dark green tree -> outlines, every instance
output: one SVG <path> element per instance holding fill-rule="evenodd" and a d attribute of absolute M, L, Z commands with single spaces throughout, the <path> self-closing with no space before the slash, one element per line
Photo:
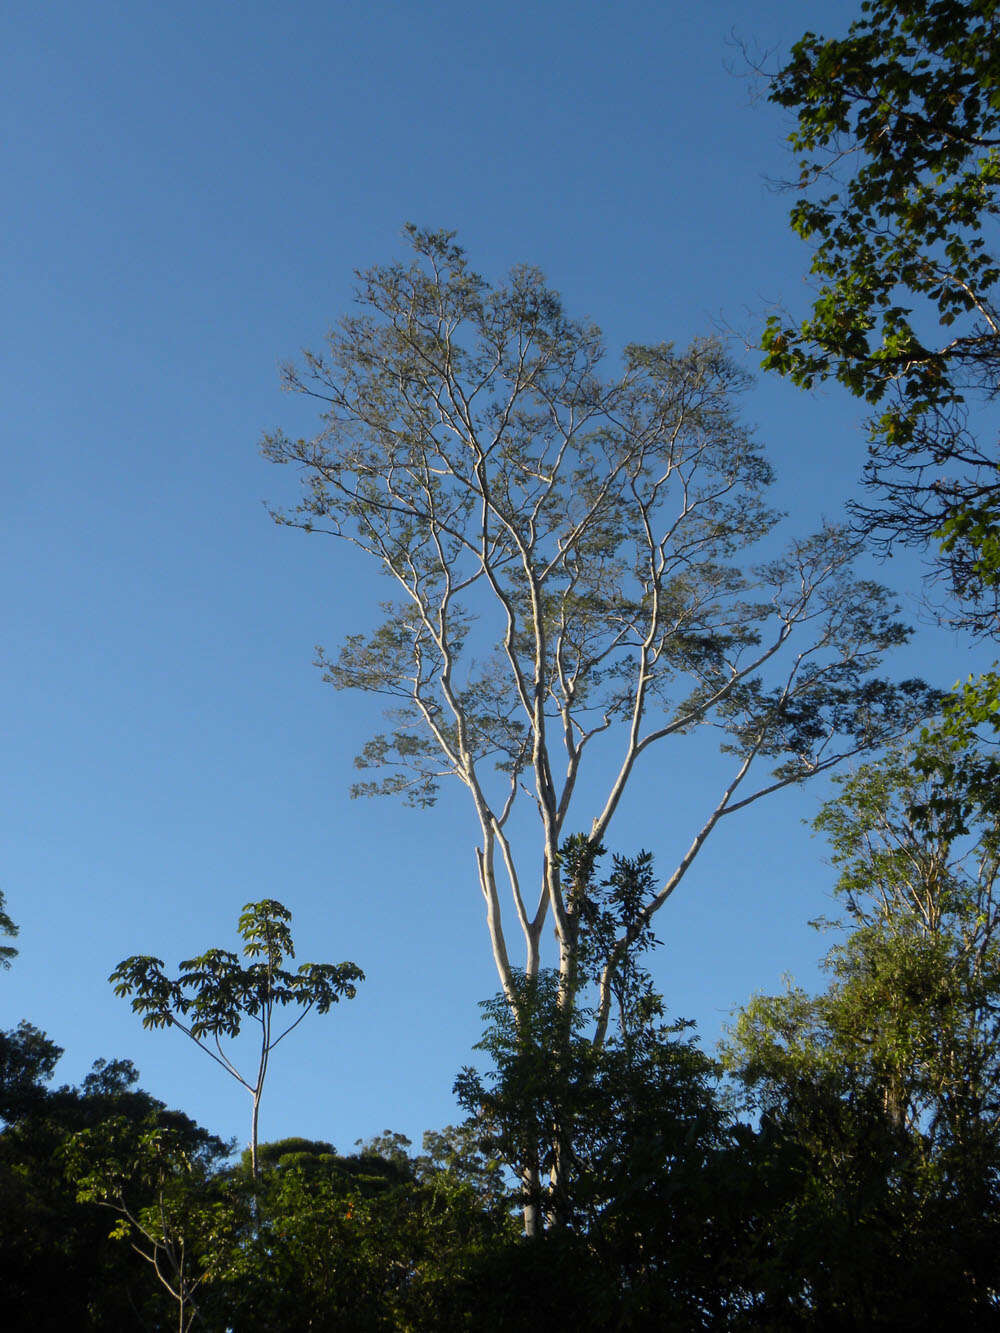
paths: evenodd
<path fill-rule="evenodd" d="M 726 1062 L 742 1083 L 761 1126 L 755 1149 L 765 1207 L 750 1230 L 758 1242 L 748 1261 L 758 1272 L 760 1310 L 824 1327 L 932 1329 L 949 1317 L 970 1328 L 995 1328 L 1000 1294 L 998 1206 L 1000 1202 L 1000 838 L 1000 785 L 981 781 L 986 755 L 973 764 L 953 743 L 937 737 L 858 770 L 816 820 L 831 841 L 850 930 L 825 959 L 832 985 L 817 997 L 793 987 L 783 996 L 758 996 L 741 1012 L 729 1040 Z"/>
<path fill-rule="evenodd" d="M 61 1050 L 36 1028 L 24 1023 L 0 1038 L 0 1168 L 0 1287 L 4 1295 L 4 1321 L 10 1328 L 59 1333 L 69 1328 L 84 1330 L 139 1327 L 158 1330 L 174 1328 L 177 1322 L 168 1300 L 149 1280 L 146 1263 L 122 1244 L 110 1238 L 107 1212 L 95 1203 L 79 1203 L 76 1183 L 67 1175 L 65 1150 L 75 1135 L 96 1132 L 111 1121 L 137 1127 L 153 1124 L 175 1136 L 191 1157 L 218 1165 L 228 1154 L 228 1146 L 135 1086 L 137 1073 L 127 1060 L 98 1061 L 79 1087 L 47 1087 Z M 129 1206 L 142 1210 L 153 1201 L 137 1179 L 129 1184 Z"/>
<path fill-rule="evenodd" d="M 834 376 L 874 407 L 866 478 L 880 499 L 859 511 L 867 526 L 890 542 L 944 541 L 942 556 L 967 625 L 995 635 L 1000 573 L 1000 459 L 993 403 L 1000 384 L 1000 317 L 996 303 L 1000 270 L 994 232 L 1000 204 L 1000 9 L 995 0 L 870 0 L 842 38 L 806 34 L 770 84 L 769 98 L 797 117 L 790 141 L 797 160 L 792 227 L 814 247 L 811 271 L 818 285 L 811 312 L 802 323 L 774 314 L 764 334 L 765 364 L 804 386 Z"/>
<path fill-rule="evenodd" d="M 228 1288 L 228 1325 L 250 1333 L 318 1329 L 365 1333 L 369 1330 L 431 1330 L 468 1327 L 482 1305 L 474 1277 L 489 1261 L 490 1256 L 514 1240 L 515 1228 L 506 1210 L 497 1208 L 459 1173 L 408 1154 L 406 1137 L 388 1131 L 361 1145 L 360 1152 L 339 1156 L 329 1144 L 294 1139 L 261 1146 L 256 1227 L 234 1253 Z"/>
<path fill-rule="evenodd" d="M 191 1142 L 190 1137 L 153 1114 L 140 1121 L 122 1115 L 109 1117 L 92 1127 L 74 1134 L 61 1151 L 68 1177 L 76 1187 L 78 1200 L 110 1210 L 118 1219 L 109 1236 L 124 1243 L 147 1264 L 176 1307 L 177 1333 L 188 1333 L 201 1313 L 203 1288 L 222 1281 L 231 1269 L 233 1258 L 250 1233 L 250 1194 L 218 1172 L 216 1155 Z M 229 1326 L 224 1298 L 218 1320 L 200 1320 L 220 1329 Z"/>
<path fill-rule="evenodd" d="M 535 1211 L 544 1224 L 481 1271 L 479 1280 L 495 1293 L 505 1316 L 494 1315 L 496 1328 L 524 1327 L 539 1301 L 538 1266 L 549 1268 L 545 1299 L 550 1315 L 582 1328 L 724 1328 L 730 1301 L 736 1230 L 728 1191 L 732 1186 L 732 1145 L 727 1115 L 715 1096 L 713 1065 L 680 1023 L 667 1023 L 651 1012 L 631 1021 L 626 1035 L 614 1032 L 597 1048 L 585 1032 L 592 1015 L 579 1010 L 568 1033 L 555 979 L 544 971 L 524 998 L 521 1022 L 515 1021 L 502 994 L 485 1006 L 486 1033 L 480 1045 L 492 1065 L 484 1074 L 469 1067 L 461 1072 L 455 1089 L 482 1152 L 505 1163 L 516 1183 L 510 1200 Z"/>
<path fill-rule="evenodd" d="M 63 1051 L 41 1031 L 23 1019 L 15 1030 L 0 1033 L 0 1121 L 10 1124 L 16 1123 L 48 1095 L 45 1085 L 51 1078 Z"/>
<path fill-rule="evenodd" d="M 160 959 L 150 956 L 134 956 L 122 961 L 109 978 L 119 996 L 132 996 L 132 1011 L 141 1014 L 144 1028 L 178 1027 L 250 1093 L 252 1103 L 250 1145 L 253 1173 L 256 1177 L 259 1110 L 272 1051 L 314 1009 L 322 1015 L 343 997 L 353 998 L 364 973 L 353 963 L 305 963 L 293 973 L 282 966 L 286 958 L 294 958 L 295 952 L 290 928 L 291 912 L 274 899 L 245 905 L 238 921 L 245 963 L 234 952 L 216 948 L 181 963 L 177 979 L 167 977 Z M 225 1052 L 223 1038 L 237 1038 L 247 1020 L 259 1027 L 259 1047 L 255 1074 L 245 1077 Z M 292 1004 L 303 1012 L 278 1032 L 275 1027 L 276 1012 Z"/>
<path fill-rule="evenodd" d="M 723 1328 L 736 1281 L 732 1263 L 738 1230 L 731 1198 L 734 1148 L 729 1120 L 715 1093 L 715 1065 L 700 1050 L 683 1022 L 667 1022 L 642 958 L 656 943 L 643 909 L 657 888 L 652 859 L 646 852 L 632 858 L 615 856 L 608 876 L 600 876 L 601 848 L 575 837 L 563 847 L 562 866 L 579 964 L 573 1005 L 568 1008 L 557 978 L 544 970 L 535 980 L 524 979 L 516 1013 L 501 994 L 485 1004 L 486 1030 L 479 1048 L 490 1058 L 488 1070 L 463 1069 L 455 1088 L 481 1152 L 504 1163 L 516 1184 L 510 1198 L 525 1209 L 526 1246 L 480 1280 L 512 1283 L 505 1298 L 510 1328 L 527 1319 L 538 1294 L 522 1278 L 537 1269 L 531 1246 L 542 1246 L 553 1274 L 552 1315 L 585 1328 L 631 1327 Z M 630 943 L 611 974 L 612 1018 L 599 1043 L 592 1039 L 595 1005 L 611 953 L 624 936 Z"/>

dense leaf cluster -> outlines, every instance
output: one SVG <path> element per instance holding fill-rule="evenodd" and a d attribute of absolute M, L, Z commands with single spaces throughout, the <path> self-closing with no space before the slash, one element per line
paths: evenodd
<path fill-rule="evenodd" d="M 808 387 L 821 378 L 835 377 L 874 407 L 867 478 L 882 500 L 860 512 L 867 525 L 892 540 L 920 543 L 943 538 L 943 557 L 965 621 L 982 632 L 996 632 L 997 527 L 1000 510 L 996 417 L 991 405 L 1000 386 L 1000 254 L 995 237 L 1000 194 L 1000 16 L 996 0 L 870 0 L 842 38 L 805 34 L 769 86 L 770 99 L 796 115 L 790 142 L 798 164 L 791 226 L 814 247 L 811 271 L 818 284 L 811 311 L 800 324 L 784 313 L 771 316 L 764 335 L 765 365 Z"/>

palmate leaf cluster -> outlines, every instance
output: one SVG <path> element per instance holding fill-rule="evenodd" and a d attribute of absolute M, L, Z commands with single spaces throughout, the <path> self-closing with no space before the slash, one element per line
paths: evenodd
<path fill-rule="evenodd" d="M 216 948 L 181 963 L 178 977 L 168 978 L 160 958 L 138 954 L 122 961 L 109 978 L 119 996 L 131 996 L 132 1011 L 142 1015 L 144 1028 L 178 1027 L 250 1094 L 252 1104 L 250 1138 L 251 1159 L 256 1176 L 260 1105 L 272 1054 L 277 1045 L 314 1010 L 322 1015 L 343 998 L 353 998 L 364 973 L 354 962 L 301 964 L 294 973 L 282 965 L 287 958 L 294 958 L 290 911 L 274 899 L 245 905 L 238 921 L 245 963 L 232 951 Z M 257 1039 L 256 1071 L 243 1073 L 223 1047 L 223 1038 L 236 1039 L 247 1021 L 252 1022 Z M 275 1012 L 292 1005 L 301 1011 L 279 1031 L 274 1027 Z"/>
<path fill-rule="evenodd" d="M 289 928 L 290 912 L 274 899 L 245 906 L 237 924 L 244 943 L 244 962 L 232 951 L 216 948 L 181 963 L 177 978 L 167 977 L 162 959 L 140 954 L 124 960 L 110 977 L 117 996 L 130 996 L 133 1011 L 140 1014 L 145 1028 L 160 1028 L 175 1024 L 199 1042 L 206 1037 L 237 1037 L 246 1019 L 259 1019 L 274 1007 L 293 1005 L 323 1014 L 342 997 L 353 998 L 364 973 L 354 964 L 305 963 L 293 972 L 282 966 L 286 958 L 294 958 L 294 948 Z"/>

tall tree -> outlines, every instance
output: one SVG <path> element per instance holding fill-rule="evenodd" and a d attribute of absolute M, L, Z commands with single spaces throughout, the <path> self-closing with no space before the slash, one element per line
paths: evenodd
<path fill-rule="evenodd" d="M 256 1179 L 259 1111 L 271 1056 L 276 1046 L 314 1009 L 322 1015 L 343 997 L 353 998 L 364 973 L 353 963 L 307 963 L 292 972 L 282 966 L 286 958 L 294 958 L 295 951 L 290 928 L 291 912 L 275 899 L 245 905 L 238 922 L 246 964 L 232 951 L 214 948 L 199 956 L 182 962 L 177 979 L 167 977 L 160 958 L 136 955 L 122 961 L 109 978 L 119 996 L 132 996 L 131 1006 L 147 1028 L 177 1027 L 250 1093 L 252 1107 L 250 1145 L 253 1175 Z M 223 1038 L 236 1038 L 248 1020 L 260 1029 L 255 1073 L 243 1075 L 222 1046 Z M 292 1004 L 302 1011 L 280 1031 L 275 1032 L 275 1012 Z"/>
<path fill-rule="evenodd" d="M 866 478 L 878 499 L 859 511 L 867 526 L 888 541 L 920 543 L 943 538 L 943 563 L 962 602 L 961 619 L 980 631 L 996 634 L 1000 568 L 1000 482 L 995 401 L 1000 384 L 1000 263 L 994 234 L 1000 199 L 1000 8 L 996 0 L 869 0 L 843 38 L 826 38 L 807 32 L 770 84 L 770 99 L 797 117 L 790 141 L 798 162 L 791 225 L 814 249 L 811 271 L 818 285 L 811 311 L 802 323 L 781 314 L 769 319 L 764 338 L 766 364 L 804 386 L 834 376 L 875 408 Z"/>
<path fill-rule="evenodd" d="M 364 746 L 358 767 L 379 772 L 355 791 L 399 794 L 417 805 L 431 805 L 444 778 L 456 778 L 468 791 L 480 828 L 476 862 L 495 965 L 508 1002 L 517 1007 L 520 988 L 501 899 L 506 895 L 523 942 L 523 971 L 530 982 L 542 967 L 543 927 L 554 920 L 564 1001 L 573 988 L 575 931 L 559 864 L 564 837 L 582 829 L 595 847 L 603 841 L 627 788 L 655 745 L 705 724 L 719 728 L 732 770 L 688 847 L 632 926 L 640 931 L 672 894 L 717 822 L 771 792 L 826 771 L 846 755 L 881 743 L 928 703 L 919 684 L 896 689 L 869 676 L 884 651 L 907 637 L 886 590 L 850 575 L 856 544 L 842 529 L 828 528 L 751 567 L 741 559 L 776 521 L 764 498 L 771 471 L 732 403 L 746 379 L 713 341 L 678 352 L 668 345 L 627 347 L 619 371 L 607 373 L 599 329 L 570 318 L 536 269 L 520 267 L 495 286 L 473 271 L 451 234 L 408 229 L 414 260 L 360 274 L 359 313 L 344 319 L 302 369 L 285 367 L 284 386 L 324 403 L 323 427 L 313 439 L 265 436 L 265 455 L 302 472 L 306 496 L 278 522 L 341 537 L 368 555 L 393 582 L 398 596 L 372 633 L 349 635 L 338 656 L 320 659 L 334 686 L 368 691 L 389 703 L 390 728 Z M 614 944 L 602 982 L 596 1029 L 605 1031 L 612 1003 L 612 978 L 630 943 L 625 933 Z M 538 816 L 533 838 L 515 815 L 523 798 Z"/>

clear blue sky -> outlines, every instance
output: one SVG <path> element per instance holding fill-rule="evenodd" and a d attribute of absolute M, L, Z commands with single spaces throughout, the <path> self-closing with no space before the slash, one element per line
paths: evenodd
<path fill-rule="evenodd" d="M 502 6 L 451 2 L 66 3 L 8 6 L 0 25 L 3 60 L 3 618 L 2 886 L 21 932 L 15 969 L 0 978 L 0 1025 L 28 1017 L 68 1050 L 58 1076 L 78 1080 L 97 1056 L 134 1058 L 147 1088 L 225 1135 L 247 1135 L 242 1094 L 176 1033 L 145 1034 L 105 977 L 125 954 L 152 951 L 172 964 L 210 945 L 229 945 L 241 904 L 272 895 L 293 908 L 300 960 L 355 959 L 370 976 L 354 1004 L 307 1023 L 279 1050 L 262 1118 L 265 1138 L 300 1132 L 344 1146 L 388 1126 L 412 1134 L 455 1118 L 450 1083 L 480 1032 L 476 1001 L 496 990 L 472 860 L 473 825 L 457 793 L 428 814 L 347 799 L 354 753 L 378 721 L 374 703 L 331 692 L 311 665 L 313 647 L 365 623 L 382 588 L 333 544 L 272 527 L 261 501 L 289 499 L 290 478 L 257 457 L 263 429 L 311 425 L 301 406 L 278 392 L 276 362 L 316 342 L 350 302 L 352 269 L 398 256 L 404 221 L 457 228 L 478 268 L 497 276 L 517 260 L 541 265 L 573 313 L 595 317 L 610 342 L 679 340 L 722 325 L 755 330 L 768 300 L 801 305 L 807 252 L 783 225 L 788 203 L 765 183 L 785 170 L 782 117 L 754 98 L 732 30 L 758 48 L 783 48 L 805 28 L 841 28 L 852 7 L 834 3 L 545 3 Z M 758 806 L 720 832 L 660 919 L 657 974 L 672 1010 L 696 1018 L 712 1043 L 729 1009 L 790 971 L 809 982 L 823 942 L 804 923 L 829 908 L 830 872 L 804 826 L 821 793 L 807 789 Z M 746 400 L 780 475 L 777 497 L 803 532 L 852 493 L 863 453 L 858 406 L 835 392 L 808 397 L 768 382 Z M 711 752 L 694 762 L 661 751 L 617 824 L 616 847 L 653 850 L 666 870 L 714 789 Z M 890 669 L 950 685 L 972 662 L 961 641 L 928 625 Z M 918 566 L 901 558 L 882 570 L 917 620 Z"/>

